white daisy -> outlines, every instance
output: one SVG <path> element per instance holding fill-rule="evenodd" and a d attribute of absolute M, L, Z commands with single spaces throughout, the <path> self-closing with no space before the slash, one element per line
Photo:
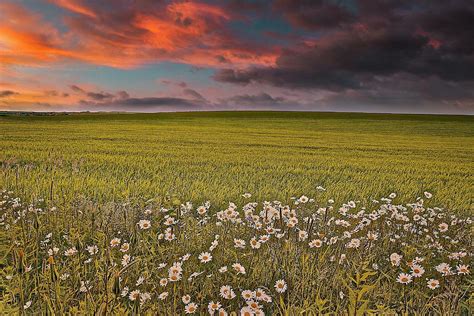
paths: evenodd
<path fill-rule="evenodd" d="M 278 280 L 277 280 L 274 286 L 275 290 L 279 293 L 283 293 L 287 290 L 287 286 L 286 282 L 282 279 Z"/>

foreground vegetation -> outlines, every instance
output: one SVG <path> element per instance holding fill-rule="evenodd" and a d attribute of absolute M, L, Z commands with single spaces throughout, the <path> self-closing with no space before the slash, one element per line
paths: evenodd
<path fill-rule="evenodd" d="M 5 255 L 2 272 L 2 297 L 0 306 L 5 313 L 64 314 L 158 314 L 162 315 L 195 314 L 226 315 L 234 311 L 244 315 L 283 314 L 334 314 L 363 315 L 372 313 L 390 315 L 437 314 L 441 315 L 468 314 L 473 302 L 471 271 L 468 264 L 472 261 L 472 217 L 452 215 L 442 209 L 430 206 L 431 193 L 427 192 L 413 203 L 400 206 L 395 193 L 365 206 L 352 200 L 343 204 L 300 196 L 287 206 L 278 201 L 258 203 L 252 202 L 250 193 L 243 196 L 249 201 L 240 207 L 231 202 L 226 209 L 215 209 L 207 202 L 197 205 L 172 198 L 145 200 L 132 204 L 98 204 L 88 200 L 78 200 L 71 207 L 59 209 L 39 199 L 33 204 L 24 204 L 11 192 L 2 192 L 1 226 L 8 234 L 7 241 L 11 246 Z"/>
<path fill-rule="evenodd" d="M 473 303 L 470 263 L 473 255 L 472 223 L 474 170 L 474 121 L 472 117 L 328 113 L 310 113 L 219 112 L 211 113 L 125 114 L 86 114 L 43 116 L 0 115 L 0 187 L 9 190 L 0 193 L 0 309 L 3 314 L 205 314 L 335 314 L 340 315 L 389 314 L 468 314 Z"/>

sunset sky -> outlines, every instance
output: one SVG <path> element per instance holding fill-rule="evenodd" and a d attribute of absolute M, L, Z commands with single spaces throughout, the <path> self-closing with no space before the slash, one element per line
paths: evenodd
<path fill-rule="evenodd" d="M 424 1 L 384 0 L 231 1 L 85 0 L 0 0 L 0 110 L 29 111 L 130 111 L 145 112 L 203 110 L 283 110 L 393 112 L 474 114 L 474 0 L 428 0 Z"/>

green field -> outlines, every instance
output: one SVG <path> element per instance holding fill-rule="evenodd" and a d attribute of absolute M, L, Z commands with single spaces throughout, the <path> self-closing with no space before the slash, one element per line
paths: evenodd
<path fill-rule="evenodd" d="M 474 174 L 474 117 L 326 113 L 236 112 L 205 113 L 132 114 L 0 115 L 1 174 L 0 189 L 0 314 L 95 315 L 268 315 L 467 315 L 473 303 L 471 274 L 472 250 L 472 209 Z"/>
<path fill-rule="evenodd" d="M 44 195 L 53 191 L 53 199 L 66 203 L 81 195 L 104 201 L 172 194 L 195 201 L 209 200 L 222 205 L 230 200 L 240 201 L 242 192 L 250 192 L 258 199 L 287 199 L 294 195 L 306 194 L 314 197 L 318 184 L 328 190 L 317 194 L 322 198 L 334 198 L 340 200 L 377 198 L 393 191 L 409 200 L 427 190 L 434 194 L 434 202 L 456 210 L 467 209 L 472 207 L 474 175 L 474 116 L 456 116 L 326 113 L 266 112 L 209 112 L 203 113 L 122 114 L 83 114 L 44 116 L 22 116 L 7 114 L 0 116 L 0 186 L 17 191 L 23 196 Z"/>

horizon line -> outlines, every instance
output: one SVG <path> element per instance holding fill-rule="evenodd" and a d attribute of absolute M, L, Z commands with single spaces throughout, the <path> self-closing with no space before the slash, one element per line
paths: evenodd
<path fill-rule="evenodd" d="M 376 112 L 354 111 L 331 111 L 309 110 L 273 110 L 269 109 L 265 110 L 252 109 L 246 110 L 193 110 L 185 111 L 187 110 L 175 111 L 158 111 L 154 112 L 136 111 L 95 111 L 91 110 L 77 111 L 29 111 L 1 110 L 0 108 L 0 114 L 31 114 L 35 115 L 46 114 L 54 114 L 58 115 L 65 114 L 152 114 L 181 113 L 213 113 L 234 112 L 239 113 L 252 112 L 285 113 L 287 112 L 292 113 L 318 113 L 363 114 L 380 114 L 403 115 L 425 115 L 448 116 L 474 116 L 474 112 L 472 113 L 433 113 L 425 112 L 427 113 L 411 112 Z"/>

